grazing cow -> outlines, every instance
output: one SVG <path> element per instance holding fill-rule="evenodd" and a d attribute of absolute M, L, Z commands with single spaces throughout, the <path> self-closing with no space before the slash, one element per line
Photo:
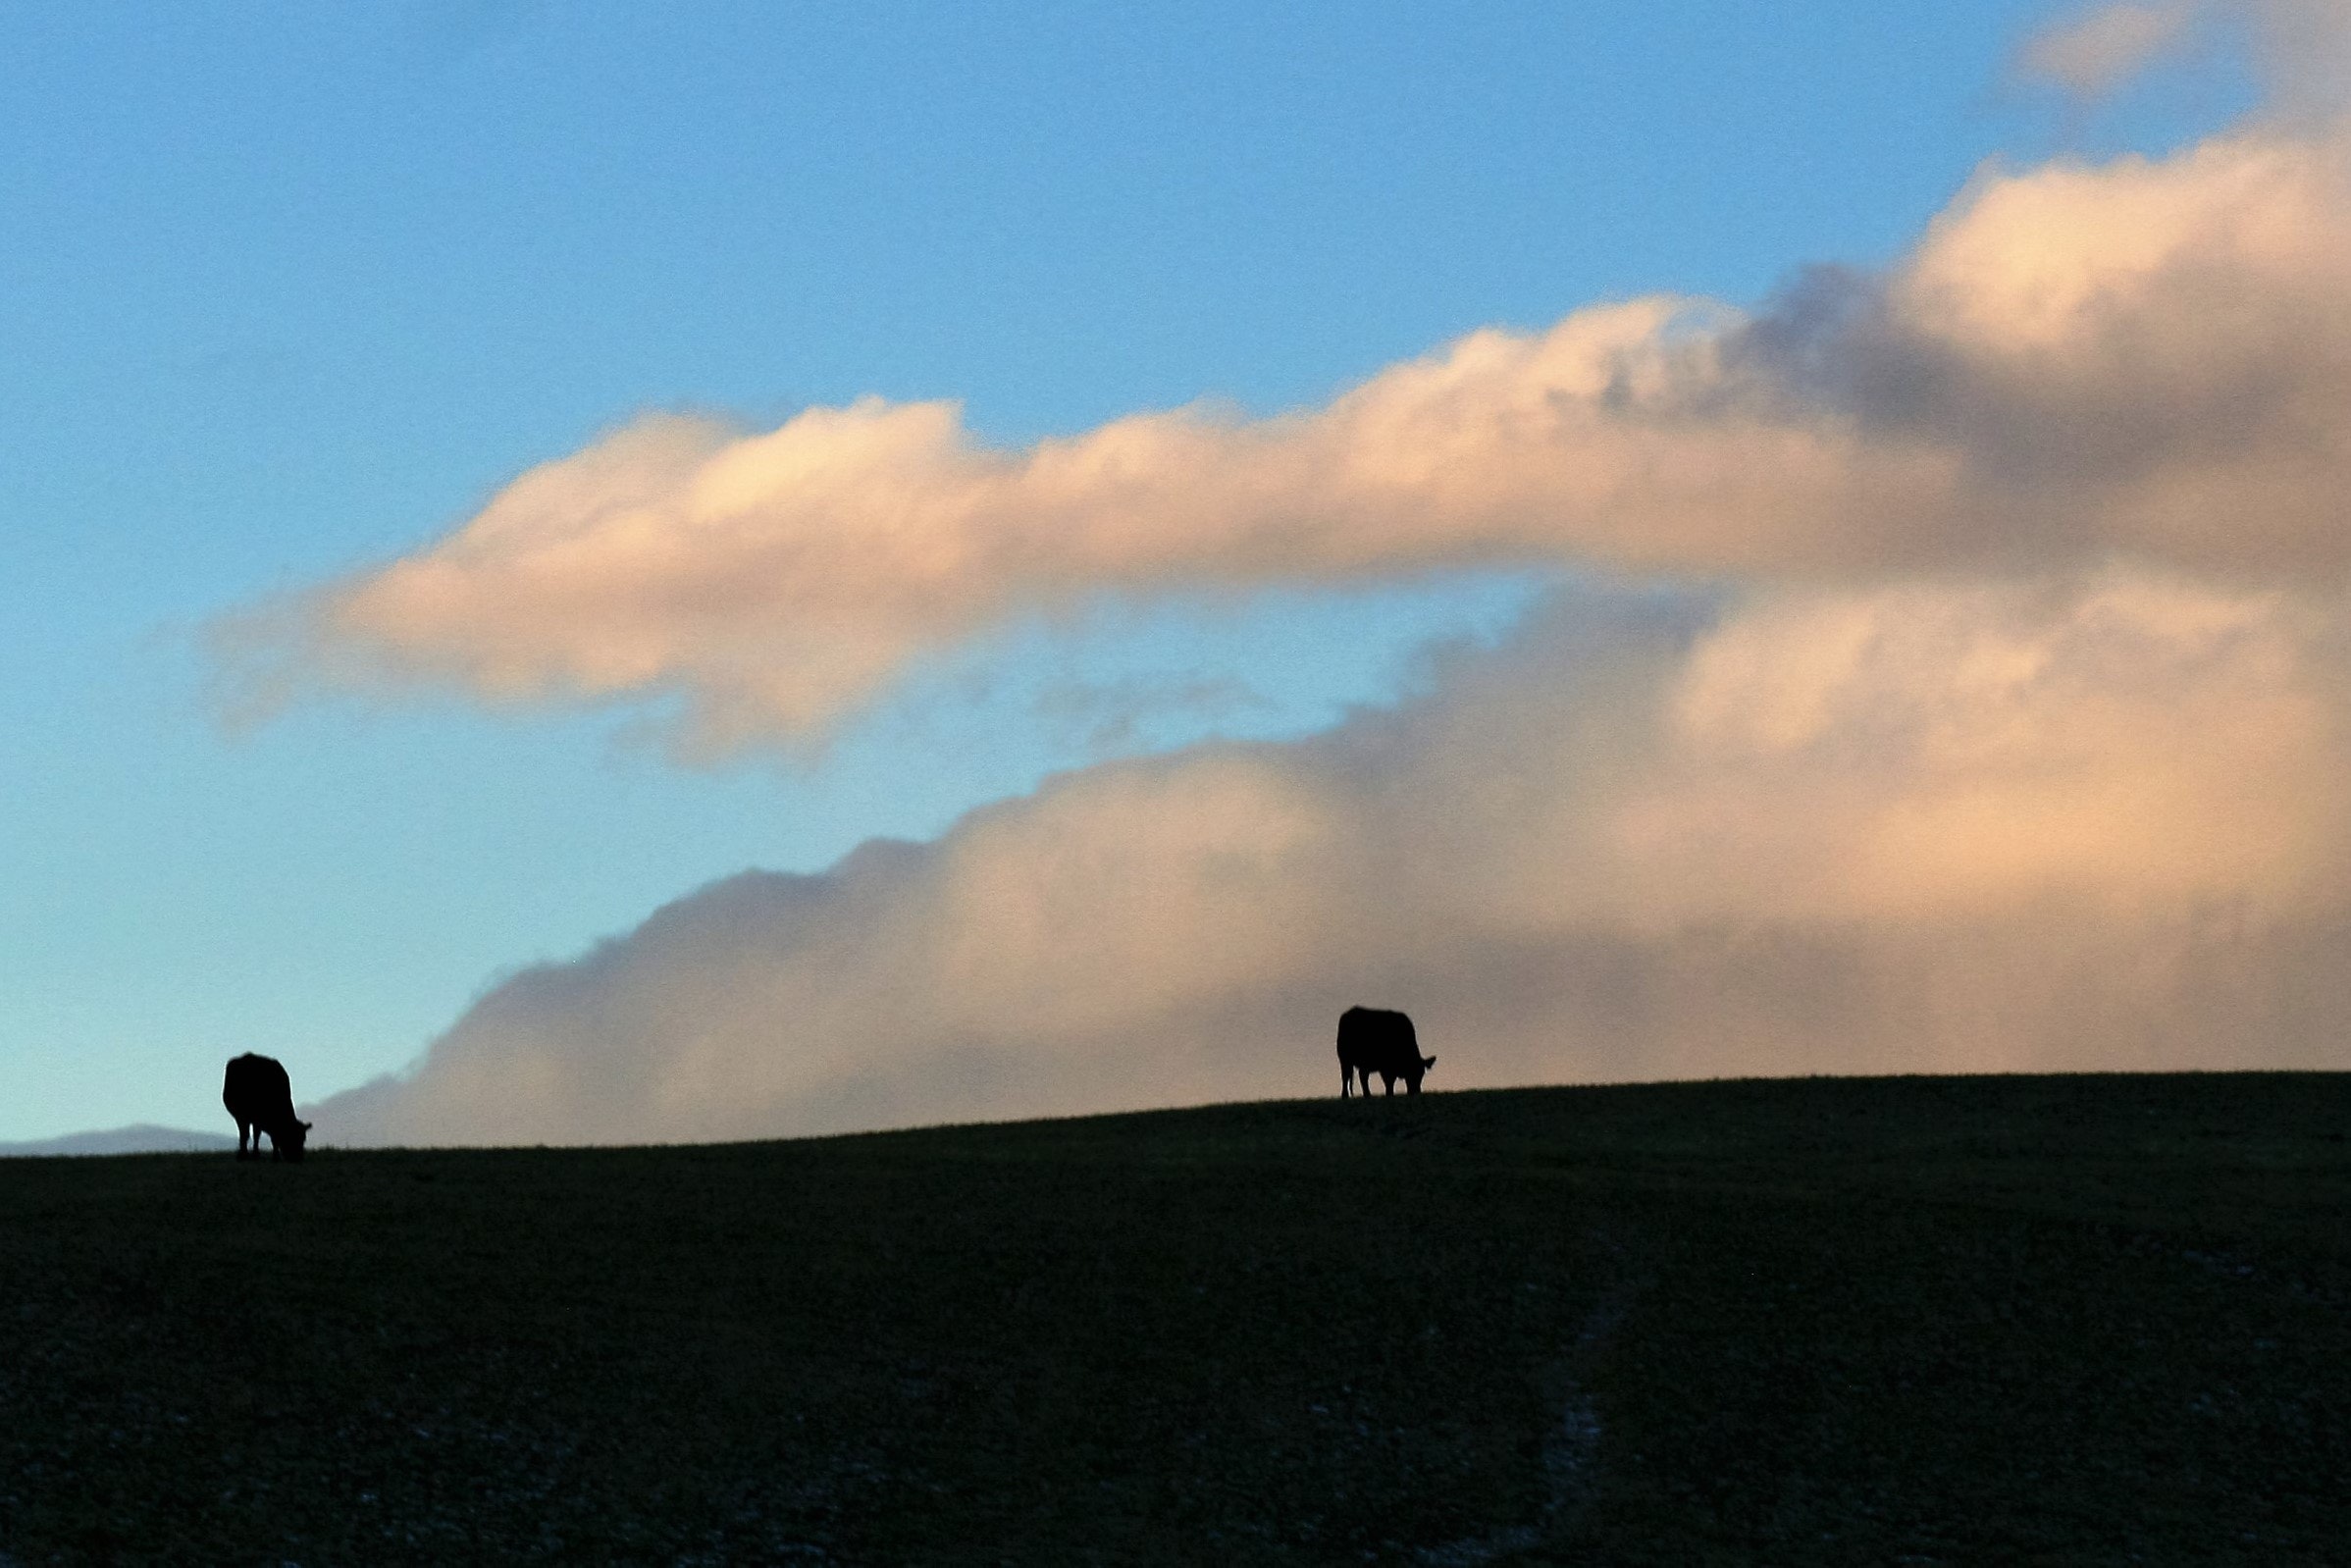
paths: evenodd
<path fill-rule="evenodd" d="M 1342 1072 L 1342 1098 L 1352 1093 L 1357 1076 L 1367 1097 L 1372 1076 L 1377 1072 L 1384 1081 L 1386 1095 L 1393 1095 L 1396 1080 L 1401 1076 L 1411 1094 L 1418 1095 L 1425 1072 L 1436 1065 L 1436 1058 L 1420 1056 L 1413 1022 L 1401 1012 L 1352 1007 L 1340 1017 L 1336 1042 Z"/>
<path fill-rule="evenodd" d="M 238 1159 L 258 1157 L 260 1137 L 265 1132 L 272 1138 L 272 1158 L 300 1162 L 311 1124 L 295 1119 L 291 1101 L 289 1081 L 284 1067 L 275 1059 L 248 1053 L 228 1061 L 223 1097 L 225 1106 L 239 1127 Z"/>

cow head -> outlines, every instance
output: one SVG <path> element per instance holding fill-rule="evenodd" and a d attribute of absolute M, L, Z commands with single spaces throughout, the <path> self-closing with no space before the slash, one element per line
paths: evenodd
<path fill-rule="evenodd" d="M 1433 1056 L 1422 1058 L 1420 1064 L 1423 1074 L 1436 1065 L 1437 1059 Z"/>
<path fill-rule="evenodd" d="M 282 1133 L 272 1132 L 273 1151 L 285 1160 L 299 1162 L 303 1157 L 307 1132 L 313 1124 L 296 1120 L 286 1124 Z"/>

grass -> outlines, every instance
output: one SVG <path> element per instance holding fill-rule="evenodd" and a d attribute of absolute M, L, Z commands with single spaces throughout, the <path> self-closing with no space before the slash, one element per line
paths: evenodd
<path fill-rule="evenodd" d="M 786 1143 L 657 1149 L 318 1153 L 299 1167 L 192 1155 L 0 1162 L 0 1563 L 554 1560 L 594 1562 L 2345 1563 L 2351 1548 L 2351 1075 L 2240 1075 L 1758 1081 L 1315 1101 Z"/>

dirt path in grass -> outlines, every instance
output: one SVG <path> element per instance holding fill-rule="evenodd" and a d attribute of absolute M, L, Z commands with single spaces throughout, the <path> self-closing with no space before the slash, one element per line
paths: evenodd
<path fill-rule="evenodd" d="M 1544 1437 L 1541 1452 L 1544 1496 L 1536 1521 L 1420 1550 L 1414 1559 L 1426 1568 L 1471 1568 L 1539 1546 L 1568 1529 L 1591 1501 L 1594 1490 L 1603 1426 L 1585 1383 L 1649 1281 L 1645 1278 L 1626 1278 L 1608 1287 L 1583 1320 L 1575 1336 L 1556 1364 L 1553 1396 L 1560 1414 Z M 1609 1252 L 1622 1259 L 1624 1250 L 1611 1238 L 1601 1237 Z"/>

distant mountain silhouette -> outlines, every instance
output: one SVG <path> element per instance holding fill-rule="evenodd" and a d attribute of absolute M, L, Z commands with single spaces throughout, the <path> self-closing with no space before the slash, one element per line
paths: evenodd
<path fill-rule="evenodd" d="M 43 1140 L 0 1144 L 0 1157 L 78 1155 L 94 1156 L 153 1152 L 204 1152 L 233 1149 L 237 1139 L 225 1134 L 141 1124 L 109 1130 L 85 1131 Z"/>

